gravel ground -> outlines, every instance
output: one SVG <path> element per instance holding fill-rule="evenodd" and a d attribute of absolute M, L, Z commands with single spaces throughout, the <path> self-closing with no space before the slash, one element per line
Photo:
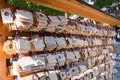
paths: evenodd
<path fill-rule="evenodd" d="M 115 48 L 116 58 L 115 59 L 116 63 L 115 68 L 117 71 L 115 74 L 115 78 L 117 78 L 114 80 L 120 80 L 120 42 L 115 42 Z"/>

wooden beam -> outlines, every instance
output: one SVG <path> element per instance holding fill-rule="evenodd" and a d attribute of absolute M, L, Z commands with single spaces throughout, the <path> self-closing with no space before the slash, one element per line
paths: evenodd
<path fill-rule="evenodd" d="M 0 80 L 13 80 L 13 77 L 7 75 L 8 69 L 7 71 L 6 64 L 6 60 L 8 56 L 9 58 L 9 55 L 6 55 L 3 51 L 3 47 L 6 37 L 6 36 L 11 35 L 11 34 L 12 33 L 7 30 L 5 25 L 3 24 L 2 19 L 0 16 Z M 5 0 L 1 0 L 0 3 L 0 9 L 4 8 L 9 7 L 9 6 L 5 4 Z"/>
<path fill-rule="evenodd" d="M 65 17 L 68 18 L 69 18 L 69 13 L 67 12 L 65 12 Z"/>
<path fill-rule="evenodd" d="M 97 10 L 87 5 L 77 1 L 78 0 L 26 0 L 36 4 L 44 6 L 55 9 L 62 11 L 71 13 L 81 16 L 89 18 L 103 23 L 106 23 L 113 26 L 113 25 L 120 24 L 120 20 L 117 19 L 111 16 L 99 11 L 100 10 Z"/>

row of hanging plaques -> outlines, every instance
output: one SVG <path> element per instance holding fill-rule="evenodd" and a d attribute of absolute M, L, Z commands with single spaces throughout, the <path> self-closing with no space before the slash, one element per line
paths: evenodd
<path fill-rule="evenodd" d="M 116 35 L 115 30 L 113 28 L 98 26 L 94 25 L 90 23 L 81 22 L 77 22 L 73 20 L 70 20 L 66 18 L 63 16 L 51 16 L 44 14 L 46 13 L 38 12 L 31 12 L 23 10 L 17 9 L 13 9 L 7 8 L 5 9 L 1 9 L 2 20 L 3 22 L 10 31 L 12 30 L 27 31 L 45 31 L 49 32 L 64 33 L 77 34 L 86 35 L 90 36 L 89 35 L 108 36 L 112 36 L 111 37 Z"/>
<path fill-rule="evenodd" d="M 20 54 L 18 55 L 18 53 L 15 53 L 19 56 L 14 57 L 16 58 L 19 65 L 22 69 L 20 70 L 27 70 L 27 69 L 32 71 L 31 67 L 32 69 L 33 67 L 33 71 L 35 66 L 36 69 L 37 65 L 39 70 L 40 66 L 39 68 L 40 65 L 42 70 L 43 70 L 48 68 L 48 70 L 50 66 L 53 70 L 56 65 L 59 66 L 64 66 L 64 65 L 69 63 L 78 61 L 83 60 L 87 60 L 88 64 L 86 62 L 87 67 L 90 68 L 91 68 L 97 64 L 97 65 L 102 63 L 105 62 L 109 61 L 114 59 L 114 53 L 109 51 L 107 50 L 109 49 L 103 49 L 103 53 L 101 49 L 99 49 L 100 52 L 97 51 L 97 48 L 96 50 L 94 49 L 89 48 L 87 51 L 87 49 L 83 49 L 79 50 L 80 49 L 72 50 L 67 50 L 59 52 L 49 53 L 47 53 L 47 52 L 38 56 L 37 55 L 31 56 L 24 56 Z"/>
<path fill-rule="evenodd" d="M 59 69 L 54 70 L 50 71 L 51 70 L 47 71 L 45 70 L 42 72 L 36 72 L 38 73 L 34 72 L 34 73 L 30 75 L 24 76 L 21 77 L 21 80 L 113 80 L 113 61 L 111 61 L 105 64 L 102 64 L 98 66 L 94 67 L 91 69 L 87 69 L 85 65 L 81 63 L 80 64 L 76 62 L 75 64 L 74 62 L 74 66 L 72 63 L 73 66 L 71 68 L 67 69 L 65 67 L 62 69 L 61 70 Z"/>
<path fill-rule="evenodd" d="M 16 36 L 9 40 L 8 40 L 4 43 L 4 47 L 3 49 L 7 54 L 12 55 L 16 53 L 26 53 L 30 51 L 54 51 L 55 49 L 59 50 L 64 49 L 76 48 L 89 47 L 100 46 L 109 45 L 113 45 L 114 43 L 114 39 L 112 38 L 84 38 L 77 36 L 64 37 L 50 36 L 38 37 L 40 36 L 36 35 L 38 36 L 26 37 L 27 38 L 21 37 L 18 35 L 19 37 Z"/>
<path fill-rule="evenodd" d="M 77 22 L 73 20 L 68 19 L 63 16 L 51 16 L 44 14 L 46 13 L 32 11 L 32 12 L 24 10 L 16 9 L 4 8 L 6 9 L 1 9 L 1 12 L 2 20 L 5 25 L 8 29 L 9 31 L 13 31 L 15 32 L 12 37 L 12 39 L 9 39 L 5 41 L 3 50 L 4 50 L 6 54 L 13 55 L 15 56 L 12 59 L 12 64 L 10 67 L 10 72 L 11 76 L 16 76 L 16 79 L 21 80 L 115 80 L 113 79 L 114 67 L 114 48 L 113 46 L 114 42 L 114 38 L 113 38 L 116 34 L 114 29 L 112 28 L 106 27 L 96 26 L 92 24 L 83 22 Z M 41 36 L 37 35 L 33 35 L 29 37 L 23 37 L 23 36 L 19 34 L 23 32 L 21 31 L 30 32 L 32 31 L 37 32 L 49 32 L 58 33 L 58 34 L 52 35 L 49 36 L 49 33 Z M 23 55 L 29 53 L 30 51 L 33 55 L 27 56 Z M 42 51 L 42 54 L 36 54 L 35 51 Z M 22 76 L 22 74 L 27 73 L 32 72 L 32 74 L 30 74 Z M 59 32 L 63 34 L 59 37 Z M 67 35 L 67 34 L 71 34 L 72 35 Z M 79 36 L 79 35 L 79 34 L 83 36 Z"/>
<path fill-rule="evenodd" d="M 114 67 L 113 69 L 114 64 L 115 64 L 113 60 L 114 58 L 113 59 L 113 55 L 114 54 L 110 53 L 112 55 L 107 54 L 107 53 L 103 53 L 107 55 L 100 55 L 96 57 L 95 56 L 91 58 L 91 57 L 85 55 L 84 54 L 85 58 L 84 60 L 79 62 L 79 58 L 80 59 L 84 56 L 80 55 L 79 51 L 69 52 L 65 51 L 67 52 L 60 52 L 53 54 L 49 53 L 41 55 L 36 55 L 29 57 L 31 56 L 21 56 L 20 53 L 18 58 L 13 61 L 13 64 L 11 69 L 10 70 L 12 76 L 17 76 L 21 74 L 23 72 L 28 72 L 35 71 L 36 73 L 34 74 L 39 74 L 43 73 L 47 71 L 54 71 L 52 72 L 60 71 L 56 73 L 58 74 L 63 72 L 65 73 L 70 72 L 68 73 L 72 76 L 68 79 L 75 77 L 78 79 L 79 79 L 84 76 L 81 76 L 79 75 L 80 73 L 83 74 L 92 69 L 93 71 L 95 66 L 97 68 L 101 65 L 102 69 L 101 67 L 99 71 L 98 68 L 95 72 L 97 71 L 97 74 L 93 76 L 96 77 L 101 75 L 99 74 L 104 74 L 105 71 L 105 73 L 109 72 L 112 75 L 114 71 Z M 33 74 L 30 75 L 24 76 L 23 77 L 22 75 L 20 80 L 26 80 L 26 76 L 28 79 L 29 80 L 33 80 L 29 78 L 31 75 L 35 75 Z M 42 75 L 44 76 L 38 75 L 40 77 L 38 78 L 46 77 L 46 79 L 40 79 L 42 80 L 46 80 L 50 77 L 47 75 Z M 59 79 L 60 80 L 66 80 L 66 78 L 62 79 Z M 37 72 L 38 71 L 42 71 L 41 72 Z M 54 80 L 54 79 L 50 79 L 50 80 Z M 106 52 L 106 50 L 103 51 Z M 55 79 L 55 80 L 59 80 L 57 79 Z M 110 56 L 106 56 L 108 55 L 109 55 Z M 37 80 L 36 78 L 35 80 Z M 76 80 L 75 78 L 74 80 Z M 90 80 L 89 78 L 88 80 Z M 109 80 L 108 78 L 107 80 Z"/>

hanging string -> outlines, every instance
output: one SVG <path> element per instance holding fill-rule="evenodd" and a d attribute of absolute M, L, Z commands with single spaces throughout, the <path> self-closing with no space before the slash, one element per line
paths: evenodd
<path fill-rule="evenodd" d="M 39 80 L 40 80 L 40 78 L 35 71 L 34 74 L 38 79 Z"/>

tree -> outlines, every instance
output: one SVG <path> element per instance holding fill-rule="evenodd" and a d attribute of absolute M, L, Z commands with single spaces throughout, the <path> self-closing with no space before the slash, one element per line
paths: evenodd
<path fill-rule="evenodd" d="M 46 7 L 34 4 L 30 2 L 28 2 L 24 0 L 7 0 L 7 3 L 12 5 L 16 5 L 17 7 L 21 7 L 28 8 L 32 10 L 35 10 L 43 12 L 50 14 L 56 15 L 60 15 L 64 16 L 64 12 L 53 9 Z"/>
<path fill-rule="evenodd" d="M 108 7 L 112 5 L 114 3 L 116 3 L 120 1 L 118 0 L 96 0 L 94 4 L 95 7 L 100 8 L 100 9 L 104 7 Z"/>

